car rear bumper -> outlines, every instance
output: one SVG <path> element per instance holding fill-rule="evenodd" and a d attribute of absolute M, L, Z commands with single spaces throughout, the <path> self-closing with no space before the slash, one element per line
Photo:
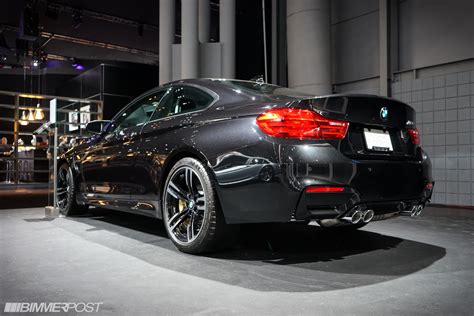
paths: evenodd
<path fill-rule="evenodd" d="M 425 204 L 431 198 L 432 188 L 426 187 L 433 184 L 430 159 L 420 150 L 418 159 L 406 160 L 355 160 L 343 155 L 332 144 L 275 144 L 276 157 L 258 157 L 261 164 L 254 164 L 250 167 L 232 166 L 232 173 L 236 170 L 245 170 L 245 176 L 241 177 L 223 172 L 216 174 L 217 190 L 227 223 L 278 222 L 287 222 L 297 220 L 340 218 L 356 207 L 373 209 L 376 216 L 388 213 L 401 212 L 413 205 Z M 345 188 L 342 192 L 328 193 L 307 193 L 307 187 L 333 186 Z M 230 178 L 243 180 L 229 182 Z M 245 154 L 250 156 L 250 151 Z"/>

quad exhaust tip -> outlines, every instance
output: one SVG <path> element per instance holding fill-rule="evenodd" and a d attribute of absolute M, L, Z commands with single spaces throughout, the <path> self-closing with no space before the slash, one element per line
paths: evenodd
<path fill-rule="evenodd" d="M 418 205 L 417 209 L 416 216 L 420 216 L 424 208 L 423 205 Z"/>
<path fill-rule="evenodd" d="M 352 215 L 344 217 L 341 219 L 343 220 L 350 223 L 355 224 L 359 223 L 363 218 L 363 213 L 360 211 L 356 211 L 352 213 Z"/>
<path fill-rule="evenodd" d="M 422 211 L 423 211 L 424 207 L 421 203 L 420 205 L 415 205 L 409 208 L 411 209 L 404 211 L 403 210 L 400 214 L 402 215 L 409 216 L 413 217 L 421 215 Z"/>
<path fill-rule="evenodd" d="M 374 217 L 374 211 L 372 210 L 369 210 L 365 211 L 362 219 L 364 223 L 369 223 Z"/>

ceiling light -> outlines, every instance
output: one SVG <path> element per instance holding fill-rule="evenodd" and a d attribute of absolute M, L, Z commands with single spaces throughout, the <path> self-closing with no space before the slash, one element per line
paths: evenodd
<path fill-rule="evenodd" d="M 40 107 L 40 103 L 38 103 L 37 106 L 36 110 L 35 108 L 34 116 L 35 120 L 36 120 L 40 121 L 44 119 L 44 113 L 42 109 Z"/>
<path fill-rule="evenodd" d="M 29 112 L 28 116 L 27 120 L 28 118 L 28 121 L 34 121 L 35 119 L 33 112 L 30 108 L 28 111 Z"/>
<path fill-rule="evenodd" d="M 70 59 L 72 67 L 77 70 L 84 70 L 85 68 L 82 63 L 82 61 L 76 58 L 72 58 Z"/>
<path fill-rule="evenodd" d="M 29 124 L 25 111 L 22 111 L 22 115 L 19 121 L 19 124 L 23 126 L 25 126 Z"/>
<path fill-rule="evenodd" d="M 32 57 L 32 66 L 36 68 L 37 67 L 40 65 L 40 59 L 37 54 L 34 53 Z"/>

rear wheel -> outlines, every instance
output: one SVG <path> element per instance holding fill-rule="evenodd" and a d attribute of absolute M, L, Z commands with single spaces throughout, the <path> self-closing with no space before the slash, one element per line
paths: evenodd
<path fill-rule="evenodd" d="M 162 207 L 165 226 L 168 234 L 170 238 L 178 249 L 184 252 L 191 253 L 196 253 L 209 252 L 219 246 L 224 234 L 227 230 L 222 214 L 218 208 L 217 196 L 206 167 L 198 160 L 191 158 L 183 158 L 176 163 L 172 168 L 169 173 L 164 186 Z"/>
<path fill-rule="evenodd" d="M 57 183 L 57 206 L 60 213 L 66 216 L 82 214 L 86 212 L 88 208 L 88 205 L 78 205 L 76 201 L 76 193 L 72 170 L 71 169 L 68 164 L 65 163 L 60 166 L 58 170 Z"/>

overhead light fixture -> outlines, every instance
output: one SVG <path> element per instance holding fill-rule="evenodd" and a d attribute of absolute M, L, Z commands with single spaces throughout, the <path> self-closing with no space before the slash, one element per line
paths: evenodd
<path fill-rule="evenodd" d="M 33 54 L 32 61 L 32 66 L 36 68 L 37 67 L 40 65 L 40 58 L 36 55 L 38 54 Z"/>
<path fill-rule="evenodd" d="M 22 111 L 22 115 L 19 121 L 19 124 L 23 126 L 25 126 L 29 124 L 28 119 L 26 115 L 25 111 Z"/>
<path fill-rule="evenodd" d="M 38 103 L 37 106 L 36 110 L 35 108 L 34 116 L 35 120 L 36 120 L 40 121 L 44 119 L 44 113 L 42 109 L 40 107 L 40 103 Z"/>
<path fill-rule="evenodd" d="M 79 70 L 84 70 L 85 68 L 82 63 L 82 61 L 76 58 L 71 58 L 70 61 L 71 61 L 71 65 L 74 69 Z"/>
<path fill-rule="evenodd" d="M 31 108 L 30 110 L 29 108 L 28 112 L 29 112 L 27 120 L 30 121 L 34 121 L 35 119 L 34 114 Z"/>

